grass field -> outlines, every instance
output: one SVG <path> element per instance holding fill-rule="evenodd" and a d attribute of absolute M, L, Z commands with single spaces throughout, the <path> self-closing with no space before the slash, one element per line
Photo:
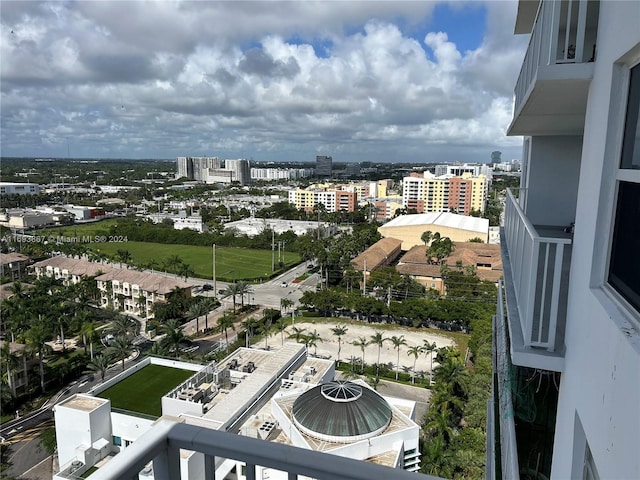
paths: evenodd
<path fill-rule="evenodd" d="M 184 263 L 190 266 L 197 278 L 213 279 L 213 251 L 212 247 L 128 241 L 111 243 L 107 242 L 84 244 L 91 249 L 113 257 L 117 254 L 117 250 L 127 250 L 131 256 L 130 264 L 148 266 L 154 261 L 154 269 L 163 271 L 162 265 L 171 255 L 178 255 Z M 267 279 L 272 273 L 272 252 L 268 250 L 256 250 L 217 246 L 216 251 L 216 278 L 222 281 L 251 280 Z M 87 237 L 92 238 L 109 230 L 112 225 L 117 223 L 118 219 L 110 219 L 99 222 L 50 228 L 38 231 L 38 235 L 52 235 L 76 238 Z M 285 268 L 289 268 L 300 261 L 299 254 L 292 252 L 284 252 L 284 258 Z"/>
<path fill-rule="evenodd" d="M 110 398 L 112 407 L 157 417 L 161 417 L 161 397 L 193 375 L 196 372 L 157 365 L 149 365 L 99 394 L 99 398 Z"/>
<path fill-rule="evenodd" d="M 92 244 L 91 247 L 110 256 L 115 256 L 118 250 L 127 250 L 131 255 L 132 263 L 139 265 L 149 265 L 152 260 L 156 262 L 155 269 L 162 270 L 162 265 L 171 255 L 178 255 L 184 263 L 190 266 L 196 277 L 212 279 L 213 271 L 213 247 L 149 243 L 145 242 L 125 242 L 123 243 L 108 243 Z M 216 279 L 228 281 L 242 280 L 253 280 L 269 277 L 272 273 L 272 252 L 267 250 L 256 250 L 226 247 L 216 247 Z M 285 252 L 284 259 L 286 268 L 299 262 L 299 254 Z"/>

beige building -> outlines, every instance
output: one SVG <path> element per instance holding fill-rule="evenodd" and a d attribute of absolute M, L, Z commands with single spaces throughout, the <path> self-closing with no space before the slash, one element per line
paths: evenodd
<path fill-rule="evenodd" d="M 466 242 L 474 238 L 480 238 L 483 242 L 488 243 L 489 221 L 486 219 L 442 212 L 444 213 L 431 213 L 407 215 L 402 215 L 379 227 L 378 230 L 383 237 L 402 240 L 402 250 L 407 251 L 418 245 L 425 245 L 420 236 L 426 231 L 437 232 L 443 237 L 447 237 L 456 242 Z"/>

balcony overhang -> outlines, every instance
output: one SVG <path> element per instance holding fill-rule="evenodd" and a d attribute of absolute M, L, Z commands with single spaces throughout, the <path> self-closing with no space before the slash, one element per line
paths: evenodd
<path fill-rule="evenodd" d="M 568 135 L 582 135 L 584 128 L 587 101 L 589 88 L 593 74 L 593 62 L 589 63 L 557 64 L 538 67 L 536 74 L 532 80 L 520 106 L 514 114 L 514 118 L 507 131 L 508 136 Z"/>

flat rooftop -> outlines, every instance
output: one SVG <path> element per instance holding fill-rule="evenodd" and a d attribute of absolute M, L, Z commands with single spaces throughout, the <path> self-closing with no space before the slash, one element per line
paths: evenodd
<path fill-rule="evenodd" d="M 98 394 L 97 397 L 110 398 L 112 407 L 154 417 L 160 417 L 162 413 L 161 401 L 162 397 L 194 374 L 193 370 L 187 370 L 154 364 L 150 364 Z"/>
<path fill-rule="evenodd" d="M 70 398 L 59 403 L 57 406 L 74 409 L 81 411 L 88 412 L 92 411 L 108 402 L 109 401 L 105 399 L 78 394 Z"/>

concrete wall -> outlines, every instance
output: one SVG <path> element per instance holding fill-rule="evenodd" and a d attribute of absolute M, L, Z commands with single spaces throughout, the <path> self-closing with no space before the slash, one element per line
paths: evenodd
<path fill-rule="evenodd" d="M 640 325 L 640 314 L 626 306 L 606 285 L 606 268 L 615 200 L 615 178 L 620 158 L 621 127 L 626 101 L 624 77 L 625 71 L 640 60 L 639 2 L 600 2 L 600 10 L 597 59 L 594 65 L 594 76 L 590 87 L 578 194 L 566 333 L 566 353 L 558 406 L 551 477 L 556 478 L 582 478 L 581 464 L 586 442 L 589 446 L 600 478 L 633 479 L 640 478 Z M 626 67 L 616 68 L 617 62 L 628 62 Z M 584 431 L 584 436 L 579 434 L 578 419 Z"/>
<path fill-rule="evenodd" d="M 526 214 L 531 222 L 535 225 L 567 226 L 575 220 L 576 201 L 581 160 L 582 142 L 582 136 L 549 136 L 531 138 L 531 152 L 528 167 L 528 182 Z"/>
<path fill-rule="evenodd" d="M 486 244 L 488 241 L 488 232 L 479 232 L 448 227 L 437 225 L 418 225 L 391 227 L 382 226 L 377 229 L 384 238 L 395 238 L 402 241 L 401 249 L 405 252 L 418 245 L 425 245 L 421 238 L 422 234 L 426 231 L 439 232 L 442 237 L 448 237 L 455 242 L 466 242 L 475 237 L 480 237 Z"/>

